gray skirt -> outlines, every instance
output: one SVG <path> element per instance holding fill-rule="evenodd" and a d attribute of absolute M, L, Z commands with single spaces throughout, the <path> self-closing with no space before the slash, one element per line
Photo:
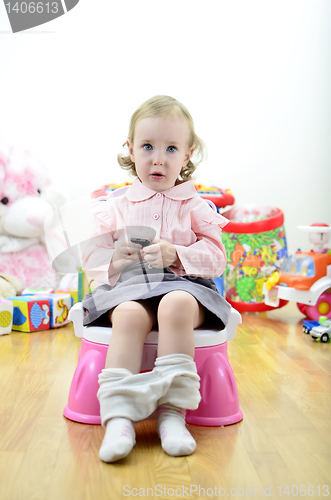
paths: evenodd
<path fill-rule="evenodd" d="M 82 303 L 85 313 L 83 325 L 110 325 L 107 312 L 122 302 L 144 300 L 154 298 L 160 300 L 163 296 L 171 291 L 178 290 L 186 291 L 195 297 L 205 308 L 206 317 L 202 327 L 210 329 L 223 329 L 227 324 L 230 311 L 230 306 L 220 294 L 213 280 L 186 275 L 178 276 L 167 267 L 163 269 L 149 268 L 146 260 L 129 265 L 125 268 L 114 286 L 107 284 L 101 285 L 85 296 Z"/>

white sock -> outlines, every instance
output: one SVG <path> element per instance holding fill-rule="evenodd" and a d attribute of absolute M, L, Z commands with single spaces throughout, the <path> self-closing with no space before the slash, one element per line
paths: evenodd
<path fill-rule="evenodd" d="M 186 427 L 185 422 L 185 410 L 169 405 L 162 405 L 158 407 L 158 415 L 157 428 L 161 441 L 161 445 L 164 451 L 171 456 L 186 456 L 192 454 L 196 448 L 196 442 Z"/>
<path fill-rule="evenodd" d="M 130 453 L 136 442 L 134 426 L 132 421 L 128 419 L 119 417 L 117 418 L 112 418 L 107 422 L 105 434 L 99 453 L 100 459 L 105 462 L 113 462 L 125 457 Z"/>

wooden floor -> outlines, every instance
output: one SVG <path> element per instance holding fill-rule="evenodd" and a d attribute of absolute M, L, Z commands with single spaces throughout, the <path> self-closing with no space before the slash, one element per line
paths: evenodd
<path fill-rule="evenodd" d="M 197 450 L 192 456 L 184 458 L 171 458 L 161 450 L 154 421 L 146 421 L 136 425 L 137 444 L 129 457 L 115 464 L 106 465 L 98 459 L 98 450 L 104 433 L 100 426 L 88 426 L 67 421 L 62 415 L 77 360 L 80 341 L 75 337 L 71 326 L 57 330 L 30 334 L 15 332 L 0 338 L 0 500 L 93 500 L 129 498 L 217 498 L 221 497 L 288 498 L 331 498 L 331 343 L 323 344 L 302 333 L 302 316 L 294 304 L 288 304 L 285 308 L 267 313 L 243 314 L 243 324 L 238 328 L 235 340 L 229 343 L 229 357 L 237 380 L 241 408 L 245 417 L 241 423 L 223 428 L 188 427 L 197 441 Z"/>

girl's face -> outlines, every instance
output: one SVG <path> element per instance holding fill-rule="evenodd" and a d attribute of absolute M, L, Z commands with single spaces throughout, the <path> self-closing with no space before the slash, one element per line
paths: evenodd
<path fill-rule="evenodd" d="M 164 117 L 151 117 L 143 118 L 136 124 L 134 138 L 134 142 L 128 139 L 127 143 L 130 157 L 135 164 L 137 174 L 142 183 L 148 187 L 156 191 L 164 191 L 174 186 L 182 167 L 187 165 L 193 152 L 194 148 L 188 148 L 188 126 L 185 120 L 175 116 L 168 116 Z"/>

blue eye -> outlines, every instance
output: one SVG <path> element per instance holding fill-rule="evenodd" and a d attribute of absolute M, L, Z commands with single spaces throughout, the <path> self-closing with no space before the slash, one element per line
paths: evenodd
<path fill-rule="evenodd" d="M 145 150 L 150 151 L 152 148 L 153 147 L 149 144 L 145 144 L 143 147 Z"/>
<path fill-rule="evenodd" d="M 171 153 L 176 151 L 177 149 L 177 148 L 173 146 L 169 146 L 168 149 L 169 153 L 170 151 Z"/>

